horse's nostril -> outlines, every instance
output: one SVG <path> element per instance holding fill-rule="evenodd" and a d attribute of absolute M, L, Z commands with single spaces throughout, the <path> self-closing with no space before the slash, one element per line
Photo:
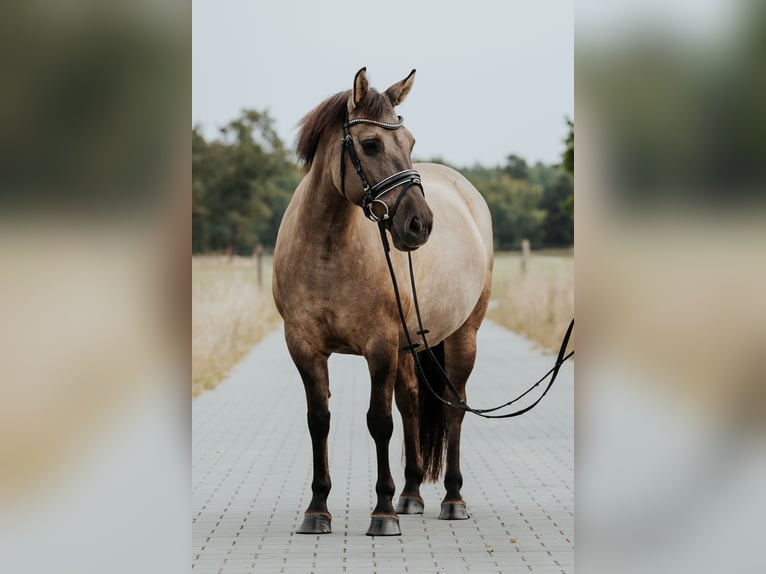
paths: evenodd
<path fill-rule="evenodd" d="M 423 227 L 421 222 L 418 217 L 414 217 L 410 220 L 409 229 L 412 234 L 419 234 Z"/>

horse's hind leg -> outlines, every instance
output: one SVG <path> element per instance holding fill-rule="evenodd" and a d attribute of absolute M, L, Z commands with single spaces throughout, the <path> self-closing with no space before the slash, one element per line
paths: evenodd
<path fill-rule="evenodd" d="M 465 389 L 467 380 L 473 369 L 476 356 L 476 334 L 486 311 L 486 304 L 489 294 L 488 290 L 469 319 L 453 334 L 444 341 L 445 370 L 449 378 L 465 401 L 466 396 Z M 469 518 L 466 505 L 462 498 L 461 491 L 463 481 L 460 465 L 460 443 L 462 422 L 466 412 L 461 409 L 444 407 L 447 438 L 445 484 L 446 494 L 441 506 L 440 519 L 452 520 Z M 448 400 L 455 400 L 447 389 L 444 396 Z"/>
<path fill-rule="evenodd" d="M 445 407 L 444 406 L 447 444 L 446 451 L 446 469 L 444 479 L 446 494 L 441 505 L 440 519 L 465 519 L 469 518 L 465 503 L 462 498 L 461 491 L 463 481 L 460 465 L 460 440 L 462 423 L 465 413 L 462 409 Z M 472 340 L 471 333 L 464 333 L 462 329 L 445 340 L 444 351 L 446 364 L 445 369 L 450 380 L 458 391 L 465 400 L 465 388 L 467 379 L 472 369 L 475 356 L 475 332 Z M 455 402 L 453 395 L 447 390 L 444 395 L 446 399 Z"/>
<path fill-rule="evenodd" d="M 419 489 L 424 477 L 424 471 L 422 458 L 420 450 L 418 416 L 419 403 L 418 396 L 418 382 L 414 372 L 414 363 L 411 355 L 409 353 L 400 355 L 396 381 L 395 393 L 396 403 L 402 419 L 404 435 L 405 463 L 405 485 L 401 493 L 396 510 L 397 514 L 422 514 L 424 510 L 424 504 Z"/>
<path fill-rule="evenodd" d="M 326 504 L 331 485 L 329 470 L 327 440 L 330 425 L 329 398 L 329 385 L 327 363 L 327 356 L 317 353 L 302 341 L 287 336 L 287 342 L 291 355 L 303 381 L 307 402 L 307 413 L 308 425 L 312 443 L 313 461 L 312 499 L 305 513 L 303 522 L 296 533 L 303 534 L 323 534 L 331 532 L 331 517 Z"/>

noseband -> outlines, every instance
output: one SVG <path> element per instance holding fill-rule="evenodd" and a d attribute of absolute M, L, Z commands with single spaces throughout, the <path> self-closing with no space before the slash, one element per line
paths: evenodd
<path fill-rule="evenodd" d="M 343 136 L 341 144 L 340 166 L 341 182 L 341 194 L 346 198 L 345 187 L 345 156 L 347 151 L 357 174 L 361 181 L 364 193 L 362 201 L 362 207 L 367 217 L 376 222 L 384 221 L 393 218 L 400 202 L 407 191 L 414 185 L 424 194 L 419 173 L 413 169 L 408 169 L 397 172 L 370 186 L 363 170 L 349 131 L 350 127 L 357 124 L 365 124 L 377 126 L 389 130 L 395 130 L 403 127 L 403 118 L 399 115 L 397 123 L 389 123 L 363 118 L 348 119 L 347 112 L 343 124 Z M 392 207 L 389 211 L 388 205 L 380 198 L 390 191 L 401 186 L 403 186 Z M 372 208 L 375 203 L 382 205 L 385 210 L 383 215 L 377 217 Z"/>

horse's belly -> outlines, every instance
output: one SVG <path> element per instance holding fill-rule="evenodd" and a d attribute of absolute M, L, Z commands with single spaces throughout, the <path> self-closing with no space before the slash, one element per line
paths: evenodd
<path fill-rule="evenodd" d="M 481 289 L 471 290 L 458 290 L 451 286 L 445 286 L 440 295 L 430 297 L 426 299 L 419 294 L 419 302 L 423 323 L 423 327 L 429 331 L 428 337 L 430 342 L 437 344 L 459 329 L 465 322 L 475 308 L 481 296 Z M 411 318 L 407 323 L 412 323 Z"/>
<path fill-rule="evenodd" d="M 462 246 L 448 258 L 442 254 L 428 254 L 425 249 L 421 257 L 442 257 L 441 263 L 435 259 L 430 259 L 427 265 L 418 265 L 417 259 L 412 260 L 416 277 L 417 296 L 424 328 L 429 330 L 429 342 L 436 344 L 452 334 L 462 326 L 477 306 L 487 283 L 488 267 L 485 254 L 479 249 Z M 413 307 L 408 318 L 408 328 L 417 327 L 417 318 Z"/>

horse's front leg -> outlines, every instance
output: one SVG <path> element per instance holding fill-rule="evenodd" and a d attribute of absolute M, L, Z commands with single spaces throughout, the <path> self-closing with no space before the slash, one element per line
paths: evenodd
<path fill-rule="evenodd" d="M 389 457 L 389 443 L 393 432 L 392 399 L 397 369 L 398 354 L 395 345 L 375 345 L 376 349 L 367 359 L 371 377 L 371 393 L 369 409 L 367 413 L 367 426 L 376 446 L 378 472 L 376 485 L 377 503 L 372 513 L 372 520 L 366 535 L 401 535 L 399 520 L 392 504 L 395 486 L 390 470 Z M 386 347 L 392 351 L 386 352 Z"/>
<path fill-rule="evenodd" d="M 396 379 L 395 396 L 397 406 L 402 418 L 404 439 L 405 459 L 405 484 L 398 501 L 396 514 L 422 514 L 424 510 L 424 503 L 419 490 L 424 477 L 424 471 L 419 438 L 419 396 L 418 381 L 415 375 L 413 358 L 410 353 L 400 355 Z"/>
<path fill-rule="evenodd" d="M 313 461 L 312 499 L 305 513 L 303 522 L 296 532 L 300 534 L 323 534 L 331 532 L 331 517 L 326 504 L 331 485 L 329 470 L 327 440 L 330 425 L 329 398 L 329 385 L 327 363 L 327 355 L 318 353 L 302 340 L 288 336 L 286 337 L 289 350 L 302 379 L 306 395 L 308 425 L 312 443 Z"/>

